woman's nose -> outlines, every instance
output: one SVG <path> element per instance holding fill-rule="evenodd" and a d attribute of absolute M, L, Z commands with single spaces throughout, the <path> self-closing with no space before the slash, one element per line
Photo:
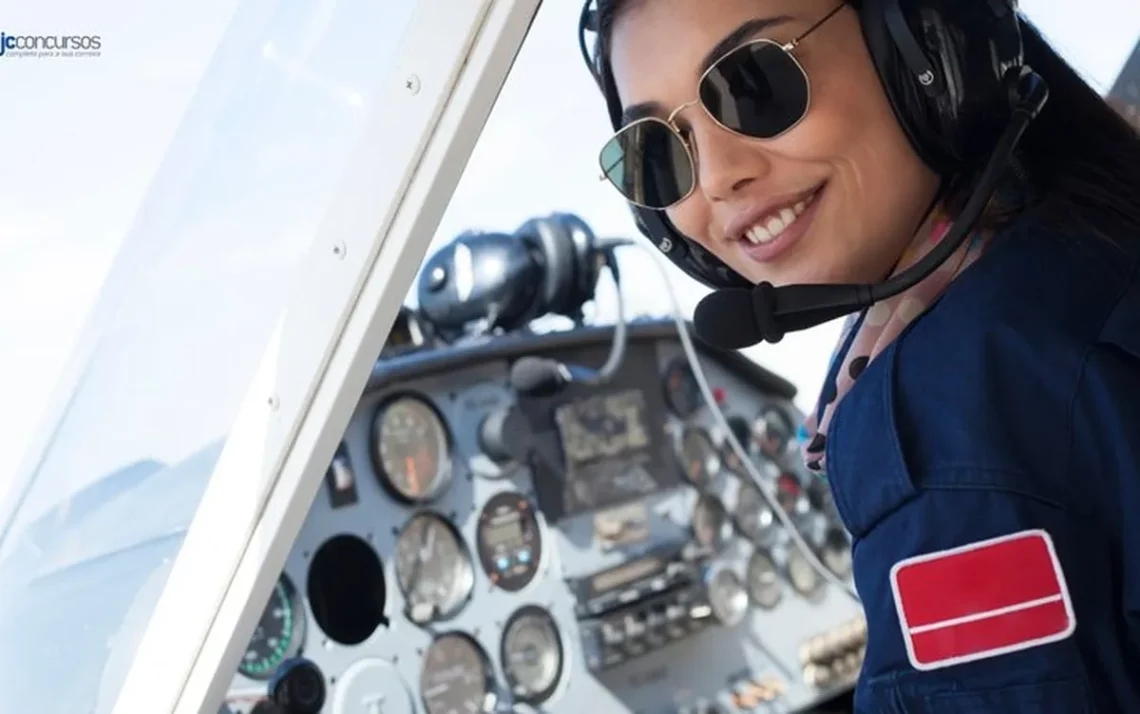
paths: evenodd
<path fill-rule="evenodd" d="M 698 187 L 710 201 L 729 200 L 754 181 L 762 179 L 770 172 L 770 162 L 763 152 L 746 139 L 730 132 L 707 117 L 694 117 L 690 130 L 690 139 L 696 159 L 698 174 Z"/>

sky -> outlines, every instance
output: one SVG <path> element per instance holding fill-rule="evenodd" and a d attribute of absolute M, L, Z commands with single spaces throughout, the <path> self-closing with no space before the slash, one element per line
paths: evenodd
<path fill-rule="evenodd" d="M 98 58 L 0 58 L 0 151 L 5 168 L 0 174 L 0 502 L 19 467 L 31 440 L 44 426 L 45 410 L 106 275 L 134 219 L 238 3 L 234 0 L 102 0 L 98 3 L 58 0 L 23 3 L 6 0 L 0 30 L 9 34 L 99 34 L 104 42 Z M 594 87 L 580 61 L 575 38 L 578 0 L 546 0 L 505 86 L 433 241 L 436 248 L 466 229 L 511 231 L 529 217 L 562 210 L 580 214 L 603 236 L 632 236 L 630 214 L 611 188 L 597 181 L 596 151 L 610 131 Z M 1025 0 L 1021 7 L 1065 55 L 1096 86 L 1106 91 L 1140 36 L 1140 5 L 1133 0 Z M 818 390 L 837 329 L 834 323 L 747 351 L 751 358 L 791 380 L 801 389 L 800 406 L 807 409 Z M 650 277 L 623 286 L 629 313 L 661 314 L 658 279 Z M 670 282 L 689 311 L 705 291 L 675 270 Z M 612 286 L 604 285 L 599 293 L 598 320 L 613 318 Z M 315 19 L 333 13 L 334 0 L 315 0 L 308 9 Z M 634 265 L 646 259 L 632 253 L 624 262 Z"/>

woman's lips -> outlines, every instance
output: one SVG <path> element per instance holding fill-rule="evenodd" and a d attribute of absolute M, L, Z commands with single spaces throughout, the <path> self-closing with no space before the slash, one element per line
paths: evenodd
<path fill-rule="evenodd" d="M 752 236 L 746 234 L 738 243 L 742 252 L 752 260 L 759 263 L 770 263 L 786 252 L 800 240 L 810 227 L 826 188 L 826 183 L 811 195 L 800 212 L 789 222 L 781 218 L 778 225 L 761 226 L 762 231 L 767 231 L 770 237 L 772 232 L 769 228 L 774 227 L 778 229 L 777 234 L 766 239 L 757 240 L 754 232 Z"/>

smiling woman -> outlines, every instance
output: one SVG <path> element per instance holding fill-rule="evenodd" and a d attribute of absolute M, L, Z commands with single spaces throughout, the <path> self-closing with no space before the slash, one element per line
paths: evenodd
<path fill-rule="evenodd" d="M 683 0 L 631 4 L 614 16 L 611 39 L 613 76 L 628 120 L 652 115 L 666 117 L 689 152 L 688 164 L 676 173 L 677 189 L 665 198 L 668 216 L 675 226 L 750 281 L 774 283 L 869 282 L 885 276 L 923 218 L 937 188 L 937 176 L 921 162 L 896 122 L 861 35 L 857 13 L 831 0 L 766 2 L 763 17 L 755 17 L 759 6 L 752 0 L 731 0 L 711 8 Z M 761 64 L 768 70 L 763 79 L 737 71 L 743 63 Z M 725 98 L 750 93 L 749 105 L 739 105 Z M 765 139 L 764 143 L 742 141 L 740 134 Z"/>
<path fill-rule="evenodd" d="M 870 631 L 855 710 L 881 712 L 1140 711 L 1140 576 L 1140 541 L 1124 523 L 1140 509 L 1140 406 L 1140 261 L 1140 136 L 1057 55 L 1008 0 L 727 0 L 713 4 L 688 0 L 600 0 L 594 23 L 599 37 L 592 65 L 616 132 L 601 151 L 602 170 L 635 211 L 644 233 L 692 277 L 724 292 L 708 305 L 744 304 L 739 312 L 705 310 L 718 333 L 760 334 L 774 342 L 785 332 L 851 311 L 815 409 L 800 430 L 805 465 L 826 480 L 855 543 L 853 569 Z"/>

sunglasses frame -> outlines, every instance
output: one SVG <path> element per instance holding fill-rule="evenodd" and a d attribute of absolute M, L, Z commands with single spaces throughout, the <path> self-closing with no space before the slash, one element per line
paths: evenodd
<path fill-rule="evenodd" d="M 702 73 L 697 82 L 697 98 L 678 106 L 664 119 L 657 117 L 644 117 L 633 121 L 621 128 L 608 139 L 599 153 L 598 160 L 602 173 L 600 180 L 609 182 L 625 200 L 641 208 L 659 211 L 664 211 L 686 200 L 697 190 L 697 153 L 675 123 L 676 116 L 686 109 L 697 105 L 719 127 L 732 134 L 746 139 L 765 141 L 776 139 L 797 127 L 808 114 L 811 106 L 811 82 L 808 73 L 794 53 L 799 44 L 846 5 L 841 3 L 798 36 L 785 44 L 766 38 L 757 38 L 743 42 L 720 56 Z M 768 137 L 758 137 L 740 132 L 727 126 L 715 117 L 700 98 L 700 88 L 707 78 L 724 60 L 742 50 L 757 45 L 775 46 L 789 58 L 802 75 L 806 89 L 806 99 L 803 110 L 795 121 L 780 132 Z M 680 143 L 684 150 L 692 168 L 693 179 L 687 192 L 680 198 L 666 206 L 651 206 L 629 198 L 609 175 L 603 156 L 606 147 L 627 131 L 645 123 L 655 123 L 663 125 Z"/>

